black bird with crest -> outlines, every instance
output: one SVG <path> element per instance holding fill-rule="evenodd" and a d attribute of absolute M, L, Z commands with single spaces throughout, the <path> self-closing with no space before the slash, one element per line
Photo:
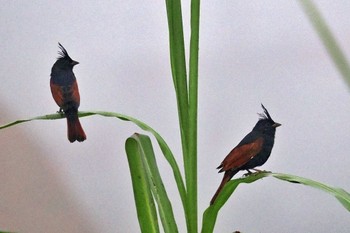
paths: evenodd
<path fill-rule="evenodd" d="M 265 112 L 260 114 L 260 119 L 254 127 L 252 131 L 244 137 L 242 141 L 228 154 L 222 162 L 216 169 L 220 169 L 219 172 L 225 172 L 221 183 L 219 187 L 213 197 L 210 203 L 212 205 L 215 201 L 218 195 L 221 191 L 224 186 L 236 173 L 242 170 L 247 170 L 250 174 L 250 169 L 254 169 L 255 167 L 262 166 L 268 159 L 271 153 L 272 147 L 273 149 L 276 128 L 282 125 L 275 122 L 271 117 L 269 113 L 262 103 L 261 105 L 264 111 Z"/>
<path fill-rule="evenodd" d="M 51 89 L 52 95 L 55 101 L 60 108 L 60 113 L 62 110 L 67 119 L 68 136 L 68 140 L 71 142 L 77 141 L 81 142 L 87 139 L 84 131 L 80 123 L 78 116 L 78 110 L 80 103 L 80 96 L 77 82 L 75 76 L 73 72 L 73 67 L 80 63 L 70 58 L 65 48 L 59 43 L 59 48 L 62 50 L 59 52 L 59 56 L 57 60 L 54 64 L 51 71 L 50 87 Z"/>

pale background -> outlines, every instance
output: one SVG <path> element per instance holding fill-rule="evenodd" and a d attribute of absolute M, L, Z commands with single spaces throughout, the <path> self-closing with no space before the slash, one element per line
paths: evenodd
<path fill-rule="evenodd" d="M 350 191 L 349 173 L 350 159 L 350 93 L 297 1 L 202 1 L 201 8 L 199 87 L 198 183 L 199 191 L 199 221 L 222 177 L 214 169 L 232 148 L 249 132 L 258 119 L 257 112 L 261 112 L 260 103 L 264 103 L 275 121 L 282 123 L 276 134 L 276 143 L 269 160 L 262 168 L 268 170 L 299 175 Z M 57 41 L 64 45 L 72 58 L 80 62 L 74 69 L 79 84 L 81 97 L 81 110 L 105 110 L 127 114 L 146 122 L 158 131 L 168 143 L 179 161 L 182 159 L 177 119 L 176 105 L 169 62 L 167 23 L 165 1 L 38 1 L 3 1 L 0 10 L 0 36 L 1 40 L 0 65 L 0 125 L 18 119 L 53 113 L 58 110 L 49 90 L 49 74 L 57 56 Z M 0 229 L 21 232 L 139 232 L 124 144 L 127 137 L 141 130 L 132 124 L 115 119 L 93 116 L 81 120 L 88 138 L 85 142 L 72 144 L 67 141 L 65 120 L 31 122 L 0 131 Z M 290 184 L 269 178 L 250 185 L 242 185 L 219 214 L 215 232 L 231 232 L 238 230 L 248 233 L 273 232 L 350 232 L 350 215 L 331 195 L 303 186 Z M 350 58 L 350 1 L 322 1 L 316 2 L 347 57 Z M 169 167 L 154 143 L 158 160 L 181 232 L 185 232 L 185 224 L 178 193 Z M 187 46 L 189 35 L 189 1 L 183 1 L 184 25 Z"/>

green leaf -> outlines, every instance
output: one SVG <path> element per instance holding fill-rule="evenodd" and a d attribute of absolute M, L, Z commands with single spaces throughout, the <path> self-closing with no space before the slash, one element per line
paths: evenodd
<path fill-rule="evenodd" d="M 188 232 L 198 232 L 198 189 L 197 185 L 198 181 L 197 166 L 197 132 L 198 104 L 198 63 L 199 41 L 199 33 L 200 11 L 200 0 L 191 0 L 191 31 L 190 48 L 189 71 L 189 156 L 185 162 L 186 180 L 186 184 L 188 196 L 187 207 L 190 210 L 188 215 L 191 226 Z"/>
<path fill-rule="evenodd" d="M 163 228 L 165 233 L 173 233 L 178 232 L 177 226 L 175 220 L 173 213 L 172 207 L 163 184 L 157 165 L 152 145 L 150 138 L 146 135 L 138 134 L 134 134 L 133 136 L 127 139 L 126 145 L 129 163 L 134 163 L 138 164 L 140 162 L 132 160 L 137 156 L 142 160 L 142 167 L 137 167 L 137 169 L 142 169 L 145 173 L 147 177 L 149 186 L 147 187 L 151 189 L 153 196 L 157 203 L 159 215 L 162 222 Z M 141 196 L 137 203 L 141 203 L 141 214 L 144 214 L 142 210 L 144 200 Z M 138 153 L 136 155 L 132 154 L 129 155 L 129 151 Z M 141 231 L 144 232 L 149 232 L 147 231 Z M 131 173 L 135 171 L 133 170 Z"/>
<path fill-rule="evenodd" d="M 218 213 L 222 206 L 226 203 L 228 199 L 232 194 L 238 186 L 239 184 L 244 183 L 251 183 L 255 181 L 264 177 L 265 177 L 264 173 L 255 173 L 255 174 L 242 178 L 234 179 L 228 182 L 224 187 L 218 196 L 214 204 L 208 207 L 203 214 L 202 229 L 201 233 L 211 233 L 213 232 Z"/>
<path fill-rule="evenodd" d="M 169 36 L 170 58 L 172 75 L 175 91 L 177 103 L 179 120 L 181 138 L 183 154 L 184 161 L 186 161 L 188 154 L 188 131 L 189 127 L 188 98 L 187 77 L 185 52 L 183 30 L 183 26 L 181 4 L 181 0 L 166 0 L 167 17 L 168 21 Z M 183 163 L 186 165 L 186 162 Z M 185 173 L 186 175 L 186 168 Z"/>
<path fill-rule="evenodd" d="M 141 121 L 126 115 L 121 114 L 112 112 L 96 111 L 90 111 L 88 112 L 79 112 L 79 116 L 82 117 L 90 116 L 94 115 L 98 115 L 106 117 L 113 117 L 117 118 L 121 120 L 128 121 L 132 122 L 142 129 L 149 132 L 153 134 L 157 141 L 166 159 L 171 167 L 177 186 L 183 205 L 185 207 L 186 197 L 186 192 L 183 180 L 179 168 L 172 152 L 162 137 L 156 131 L 146 124 Z M 65 117 L 61 114 L 51 114 L 49 115 L 45 115 L 23 120 L 18 120 L 2 126 L 0 126 L 0 129 L 2 129 L 22 123 L 31 121 L 36 120 L 53 120 L 63 118 Z"/>
<path fill-rule="evenodd" d="M 159 232 L 159 228 L 157 219 L 157 215 L 154 201 L 151 192 L 151 188 L 147 178 L 147 174 L 145 170 L 142 157 L 144 156 L 142 150 L 138 144 L 140 144 L 133 138 L 128 138 L 125 147 L 129 164 L 130 172 L 131 176 L 134 195 L 138 218 L 141 232 L 147 232 L 154 233 Z"/>
<path fill-rule="evenodd" d="M 3 129 L 13 126 L 18 124 L 27 122 L 37 120 L 54 120 L 63 118 L 65 117 L 61 114 L 57 113 L 58 114 L 53 114 L 41 116 L 31 118 L 27 119 L 17 120 L 13 122 L 0 126 L 0 130 Z"/>
<path fill-rule="evenodd" d="M 313 1 L 309 0 L 301 0 L 299 1 L 303 8 L 305 12 L 315 29 L 323 43 L 328 53 L 332 59 L 338 70 L 341 74 L 345 82 L 347 83 L 348 87 L 350 87 L 350 65 L 332 33 L 326 22 L 317 8 Z"/>
<path fill-rule="evenodd" d="M 232 194 L 240 183 L 251 183 L 261 179 L 265 177 L 271 176 L 281 180 L 287 181 L 296 184 L 301 184 L 305 185 L 322 190 L 336 197 L 341 204 L 350 212 L 350 194 L 344 190 L 339 188 L 334 188 L 318 182 L 308 179 L 292 175 L 286 174 L 266 172 L 257 172 L 259 173 L 254 173 L 246 177 L 230 180 L 224 187 L 222 191 L 218 196 L 214 204 L 208 207 L 205 211 L 203 215 L 202 229 L 201 233 L 211 233 L 213 232 L 218 213 L 222 206 L 226 203 L 228 199 Z"/>
<path fill-rule="evenodd" d="M 287 174 L 273 173 L 270 175 L 281 180 L 288 181 L 294 183 L 298 183 L 312 187 L 326 192 L 334 196 L 343 206 L 345 208 L 350 212 L 350 194 L 344 190 L 340 188 L 331 187 L 316 181 L 311 180 L 306 178 L 296 176 Z"/>

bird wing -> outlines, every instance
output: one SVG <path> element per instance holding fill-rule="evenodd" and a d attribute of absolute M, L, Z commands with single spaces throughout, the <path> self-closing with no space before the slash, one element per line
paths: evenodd
<path fill-rule="evenodd" d="M 231 151 L 226 157 L 218 168 L 221 168 L 220 172 L 226 171 L 239 168 L 246 164 L 248 162 L 262 150 L 264 140 L 263 137 L 258 137 L 253 141 L 249 143 L 244 144 L 240 144 Z"/>
<path fill-rule="evenodd" d="M 61 86 L 55 84 L 51 81 L 50 85 L 52 94 L 54 99 L 58 106 L 64 109 L 71 106 L 68 106 L 67 104 L 71 105 L 73 102 L 74 107 L 78 109 L 80 102 L 80 97 L 77 82 L 73 82 L 72 85 Z"/>
<path fill-rule="evenodd" d="M 62 107 L 64 103 L 63 97 L 63 93 L 62 89 L 59 85 L 55 85 L 51 80 L 50 84 L 50 88 L 51 88 L 52 95 L 55 101 L 59 107 Z"/>
<path fill-rule="evenodd" d="M 80 98 L 78 86 L 77 82 L 75 82 L 77 81 L 73 82 L 71 89 L 72 90 L 71 97 L 72 101 L 74 101 L 79 107 L 80 102 Z"/>

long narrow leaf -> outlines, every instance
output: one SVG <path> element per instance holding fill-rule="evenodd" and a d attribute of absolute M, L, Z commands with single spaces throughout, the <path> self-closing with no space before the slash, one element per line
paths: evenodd
<path fill-rule="evenodd" d="M 162 137 L 152 128 L 146 124 L 141 121 L 126 115 L 121 114 L 112 112 L 92 111 L 87 112 L 79 112 L 79 117 L 84 117 L 94 115 L 98 115 L 106 117 L 113 117 L 117 118 L 121 120 L 128 121 L 132 122 L 142 129 L 149 132 L 153 134 L 157 141 L 165 157 L 172 169 L 173 173 L 182 202 L 185 207 L 186 199 L 186 192 L 183 180 L 179 168 L 172 152 Z M 53 120 L 63 118 L 65 117 L 61 114 L 49 114 L 51 115 L 46 115 L 22 120 L 18 120 L 2 126 L 0 126 L 0 129 L 2 129 L 22 123 L 31 121 L 36 120 Z"/>
<path fill-rule="evenodd" d="M 187 80 L 186 63 L 184 41 L 183 30 L 183 26 L 181 4 L 181 0 L 166 0 L 167 16 L 168 22 L 169 36 L 170 58 L 172 74 L 173 81 L 176 95 L 178 111 L 181 138 L 184 161 L 185 166 L 188 155 L 188 139 L 189 135 L 188 131 L 189 127 L 188 110 L 188 95 Z M 186 168 L 185 170 L 185 176 L 186 174 Z"/>
<path fill-rule="evenodd" d="M 137 147 L 139 148 L 141 158 L 142 158 L 145 171 L 149 181 L 149 185 L 152 191 L 153 196 L 157 203 L 158 211 L 163 227 L 165 233 L 174 233 L 178 232 L 177 226 L 175 220 L 173 213 L 172 207 L 163 184 L 158 168 L 154 154 L 152 144 L 150 139 L 147 135 L 137 134 L 132 135 L 128 140 L 134 139 L 137 143 Z"/>
<path fill-rule="evenodd" d="M 306 185 L 326 192 L 334 196 L 343 206 L 345 208 L 350 212 L 350 194 L 344 190 L 340 188 L 331 187 L 322 183 L 305 178 L 288 174 L 272 173 L 271 176 L 281 180 L 288 181 L 294 183 L 298 183 Z"/>
<path fill-rule="evenodd" d="M 197 197 L 198 199 L 197 174 L 197 125 L 198 97 L 198 64 L 199 42 L 199 33 L 200 11 L 200 0 L 191 0 L 191 30 L 190 49 L 189 72 L 189 156 L 186 162 L 185 167 L 187 173 L 186 179 L 186 183 L 188 198 L 187 197 L 188 202 L 189 214 L 188 216 L 191 223 L 191 227 L 188 232 L 198 232 L 198 204 Z"/>
<path fill-rule="evenodd" d="M 227 201 L 239 184 L 244 183 L 251 183 L 261 179 L 265 177 L 271 176 L 276 178 L 282 180 L 298 184 L 302 184 L 305 185 L 322 190 L 336 197 L 339 202 L 350 212 L 350 194 L 342 189 L 331 187 L 321 183 L 308 179 L 292 175 L 286 174 L 266 172 L 259 172 L 245 177 L 232 180 L 227 183 L 213 205 L 209 206 L 205 211 L 203 215 L 202 229 L 201 233 L 211 233 L 213 232 L 218 213 L 221 208 Z"/>
<path fill-rule="evenodd" d="M 264 173 L 257 173 L 259 174 L 252 175 L 242 178 L 235 179 L 228 182 L 224 187 L 214 203 L 214 204 L 208 207 L 203 214 L 202 227 L 202 233 L 211 233 L 213 232 L 218 213 L 222 206 L 226 203 L 228 199 L 232 194 L 240 183 L 250 183 L 262 178 L 265 177 Z"/>
<path fill-rule="evenodd" d="M 63 118 L 65 117 L 61 114 L 57 114 L 59 113 L 55 114 L 52 114 L 41 116 L 31 118 L 27 119 L 17 120 L 13 122 L 0 126 L 0 130 L 3 129 L 13 126 L 18 124 L 27 122 L 37 120 L 54 120 Z"/>
<path fill-rule="evenodd" d="M 156 210 L 151 191 L 151 188 L 147 179 L 147 175 L 142 160 L 143 154 L 137 141 L 133 138 L 128 138 L 126 142 L 125 147 L 129 164 L 130 172 L 131 176 L 134 195 L 135 202 L 137 211 L 137 214 L 141 232 L 159 233 L 159 229 Z"/>
<path fill-rule="evenodd" d="M 327 25 L 326 22 L 317 8 L 313 1 L 309 0 L 299 0 L 299 1 L 303 8 L 306 14 L 313 25 L 329 54 L 337 68 L 341 74 L 345 82 L 347 83 L 348 87 L 350 87 L 350 65 L 332 33 L 330 29 Z"/>

